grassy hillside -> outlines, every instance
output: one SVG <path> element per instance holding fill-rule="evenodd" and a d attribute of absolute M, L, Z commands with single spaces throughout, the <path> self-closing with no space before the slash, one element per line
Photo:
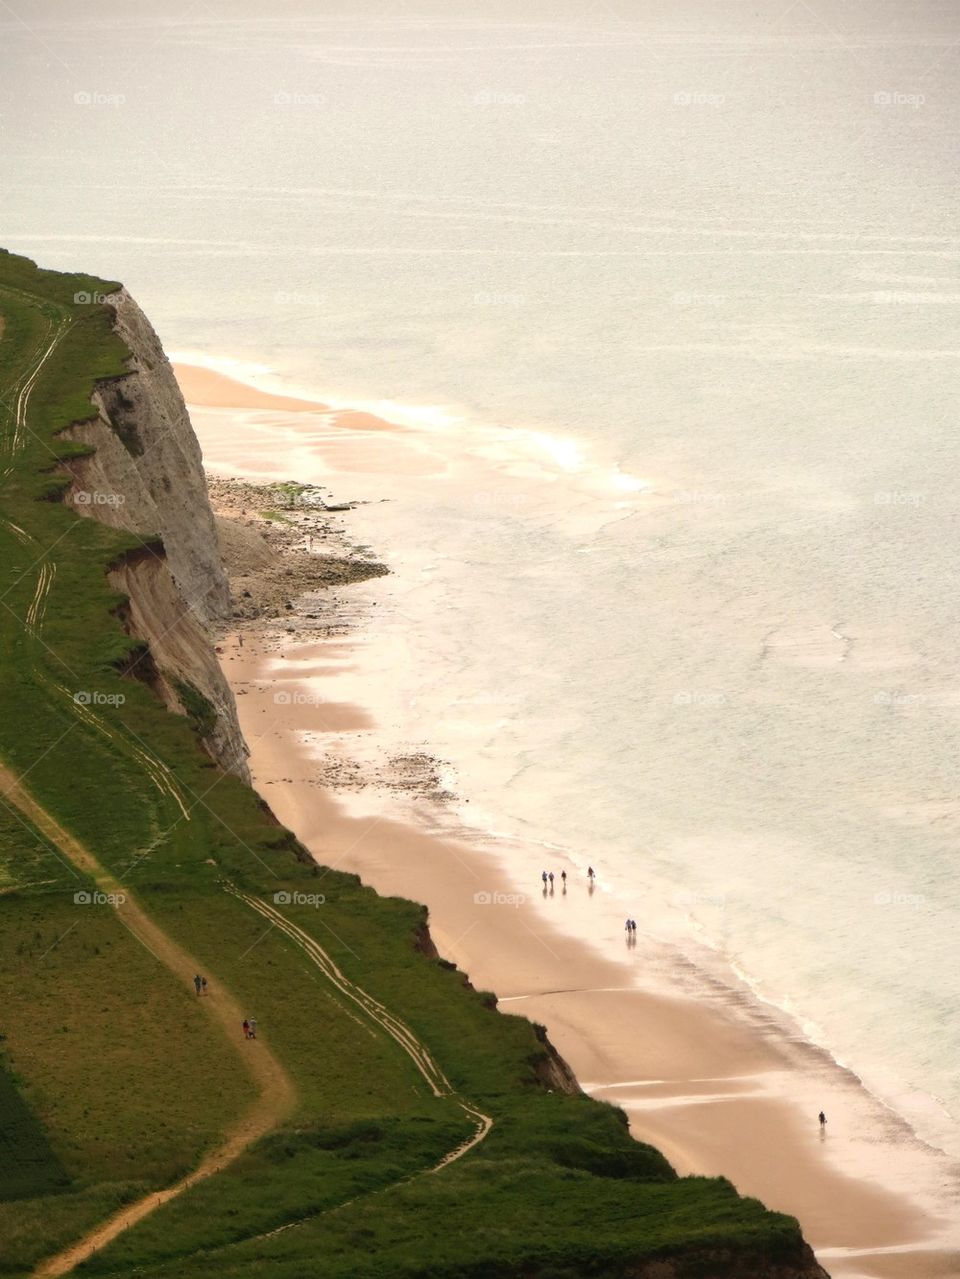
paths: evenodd
<path fill-rule="evenodd" d="M 81 518 L 58 500 L 65 482 L 58 463 L 79 451 L 56 433 L 90 414 L 93 380 L 122 374 L 127 353 L 112 331 L 109 307 L 88 299 L 116 287 L 103 281 L 40 271 L 24 259 L 0 254 L 0 762 L 22 780 L 36 811 L 11 789 L 0 806 L 0 1272 L 21 1276 L 126 1205 L 178 1180 L 240 1124 L 260 1095 L 251 1054 L 271 1052 L 293 1085 L 295 1103 L 282 1123 L 216 1172 L 148 1214 L 81 1265 L 80 1273 L 123 1276 L 389 1276 L 627 1275 L 652 1258 L 676 1258 L 680 1275 L 766 1274 L 779 1259 L 786 1275 L 808 1273 L 797 1223 L 736 1195 L 723 1180 L 677 1179 L 658 1153 L 631 1140 L 620 1112 L 585 1098 L 547 1090 L 548 1053 L 534 1026 L 506 1016 L 421 945 L 424 910 L 406 901 L 379 898 L 351 876 L 317 871 L 249 789 L 210 765 L 187 719 L 169 714 L 146 687 L 120 674 L 133 645 L 120 628 L 104 570 L 143 541 Z M 211 983 L 205 999 L 167 961 L 144 920 L 194 960 Z M 249 1043 L 209 1014 L 228 1001 L 259 1021 L 259 1040 Z M 484 1138 L 448 1166 L 436 1166 L 476 1136 Z"/>

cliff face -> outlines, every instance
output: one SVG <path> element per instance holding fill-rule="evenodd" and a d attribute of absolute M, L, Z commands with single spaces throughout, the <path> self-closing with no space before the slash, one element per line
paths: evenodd
<path fill-rule="evenodd" d="M 66 436 L 90 445 L 96 452 L 68 464 L 75 481 L 64 499 L 80 514 L 139 534 L 159 535 L 163 546 L 130 558 L 110 573 L 111 583 L 130 600 L 122 615 L 127 630 L 149 646 L 149 655 L 134 672 L 148 680 L 172 711 L 198 718 L 205 747 L 221 766 L 248 780 L 247 751 L 238 723 L 234 698 L 217 662 L 211 638 L 211 627 L 231 616 L 230 591 L 219 554 L 217 534 L 207 494 L 200 449 L 171 366 L 150 323 L 125 289 L 107 299 L 115 311 L 115 329 L 132 353 L 128 375 L 99 384 L 93 398 L 98 418 L 65 431 Z"/>

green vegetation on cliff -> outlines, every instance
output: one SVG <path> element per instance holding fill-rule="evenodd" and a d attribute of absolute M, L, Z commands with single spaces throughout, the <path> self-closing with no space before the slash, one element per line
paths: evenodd
<path fill-rule="evenodd" d="M 0 253 L 0 834 L 0 1274 L 25 1275 L 114 1216 L 186 1176 L 224 1142 L 237 1141 L 218 1169 L 111 1235 L 79 1265 L 78 1274 L 298 1279 L 302 1276 L 641 1276 L 647 1263 L 668 1260 L 678 1277 L 818 1274 L 793 1220 L 767 1211 L 720 1179 L 678 1179 L 657 1152 L 631 1140 L 621 1112 L 563 1088 L 563 1073 L 532 1024 L 504 1016 L 424 944 L 424 910 L 408 901 L 380 898 L 351 876 L 317 869 L 251 790 L 213 765 L 197 741 L 210 708 L 184 684 L 186 716 L 170 715 L 146 685 L 124 675 L 137 642 L 122 630 L 106 568 L 130 553 L 157 553 L 142 538 L 105 527 L 58 500 L 70 480 L 61 465 L 80 452 L 57 432 L 91 415 L 94 382 L 123 375 L 128 353 L 113 331 L 108 282 L 41 271 L 24 259 Z M 264 1102 L 252 1054 L 271 1060 L 293 1099 L 273 1127 L 246 1143 L 242 1132 Z M 261 1037 L 250 1043 L 217 1016 L 228 1005 L 258 1019 Z M 209 994 L 195 995 L 186 961 L 209 977 Z"/>

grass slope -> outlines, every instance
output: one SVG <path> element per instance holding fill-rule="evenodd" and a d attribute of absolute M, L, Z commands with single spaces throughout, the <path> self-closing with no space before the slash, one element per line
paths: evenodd
<path fill-rule="evenodd" d="M 314 869 L 253 793 L 202 756 L 189 719 L 168 714 L 145 687 L 120 675 L 132 644 L 119 627 L 105 567 L 143 542 L 79 517 L 57 500 L 65 482 L 57 463 L 79 451 L 56 434 L 69 423 L 90 417 L 93 380 L 122 374 L 127 353 L 112 330 L 110 308 L 74 297 L 111 291 L 108 282 L 41 271 L 24 259 L 0 253 L 0 718 L 0 755 L 55 820 L 86 846 L 162 928 L 204 966 L 214 999 L 228 989 L 258 1018 L 261 1033 L 296 1083 L 299 1103 L 289 1124 L 122 1235 L 80 1267 L 82 1273 L 123 1276 L 389 1276 L 627 1275 L 652 1258 L 676 1258 L 680 1274 L 763 1274 L 774 1260 L 805 1264 L 797 1223 L 738 1196 L 723 1180 L 677 1179 L 657 1152 L 630 1139 L 621 1112 L 582 1097 L 551 1094 L 542 1083 L 547 1051 L 531 1024 L 498 1014 L 461 976 L 417 948 L 425 912 L 413 903 L 378 897 L 351 876 Z M 202 1015 L 196 996 L 129 933 L 110 906 L 75 902 L 75 893 L 95 887 L 11 806 L 0 805 L 0 1150 L 0 1274 L 20 1274 L 144 1191 L 168 1185 L 216 1143 L 250 1101 L 253 1088 L 239 1046 Z M 332 985 L 304 950 L 224 888 L 226 881 L 270 903 L 278 891 L 325 894 L 323 906 L 284 906 L 291 920 L 320 943 L 346 976 L 403 1019 L 447 1074 L 456 1095 L 436 1097 L 399 1043 Z M 490 1136 L 455 1164 L 430 1171 L 473 1132 L 459 1096 L 495 1120 Z M 169 788 L 157 785 L 152 759 L 162 760 L 187 806 L 187 819 Z M 60 342 L 32 384 L 23 421 L 17 411 L 40 355 L 58 335 Z M 82 691 L 98 698 L 83 715 L 72 698 Z"/>

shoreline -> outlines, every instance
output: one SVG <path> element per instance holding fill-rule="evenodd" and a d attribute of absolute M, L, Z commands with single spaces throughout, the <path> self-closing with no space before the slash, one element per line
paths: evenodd
<path fill-rule="evenodd" d="M 728 1176 L 742 1193 L 753 1194 L 770 1207 L 796 1215 L 822 1263 L 836 1276 L 948 1276 L 960 1270 L 956 1256 L 940 1250 L 933 1236 L 938 1220 L 914 1202 L 871 1183 L 866 1169 L 837 1167 L 857 1162 L 857 1151 L 844 1147 L 845 1136 L 828 1127 L 826 1149 L 822 1149 L 815 1124 L 816 1098 L 826 1097 L 825 1110 L 843 1115 L 844 1090 L 863 1090 L 857 1079 L 827 1058 L 822 1067 L 844 1081 L 833 1101 L 822 1078 L 806 1106 L 797 1105 L 797 1055 L 780 1050 L 772 1015 L 761 1033 L 738 1008 L 674 993 L 665 996 L 635 984 L 636 967 L 628 970 L 545 917 L 536 895 L 519 905 L 475 907 L 473 891 L 516 896 L 518 886 L 488 849 L 399 820 L 377 804 L 369 817 L 352 816 L 316 778 L 316 764 L 301 735 L 374 730 L 379 719 L 375 695 L 361 707 L 317 702 L 317 690 L 338 662 L 358 657 L 350 636 L 306 644 L 280 634 L 289 664 L 276 653 L 277 626 L 266 622 L 240 649 L 235 636 L 228 643 L 223 667 L 236 693 L 257 787 L 282 821 L 293 829 L 322 862 L 355 872 L 379 891 L 426 902 L 436 945 L 480 986 L 497 991 L 503 1012 L 524 1013 L 545 1024 L 558 1051 L 568 1060 L 585 1091 L 624 1106 L 635 1135 L 659 1148 L 680 1172 Z M 217 394 L 239 403 L 215 406 L 244 412 L 269 406 L 245 400 L 246 385 L 235 383 Z M 279 678 L 294 700 L 279 713 L 271 692 Z M 641 954 L 655 970 L 664 958 L 645 937 Z M 238 442 L 236 473 L 254 473 L 248 462 Z M 642 1025 L 644 1036 L 624 1039 L 623 1026 Z M 805 1055 L 827 1057 L 809 1044 Z M 289 412 L 325 412 L 318 406 Z M 744 998 L 728 990 L 731 1005 Z"/>
<path fill-rule="evenodd" d="M 322 662 L 328 646 L 344 647 L 344 638 L 292 647 L 290 668 L 279 679 L 292 702 L 276 705 L 278 656 L 268 635 L 230 636 L 220 660 L 237 699 L 256 787 L 282 823 L 293 829 L 321 864 L 356 873 L 379 892 L 427 903 L 431 933 L 439 952 L 466 972 L 476 987 L 496 991 L 501 1012 L 523 1015 L 542 1024 L 585 1092 L 623 1107 L 636 1137 L 658 1148 L 681 1174 L 725 1175 L 737 1189 L 799 1219 L 807 1240 L 834 1279 L 857 1276 L 928 1279 L 957 1275 L 957 1258 L 936 1245 L 938 1219 L 910 1200 L 858 1176 L 839 1171 L 823 1147 L 812 1110 L 802 1111 L 790 1094 L 790 1075 L 798 1069 L 793 1055 L 750 1025 L 729 1005 L 664 994 L 633 985 L 622 964 L 604 957 L 539 911 L 539 893 L 513 906 L 517 883 L 487 852 L 417 827 L 375 805 L 369 816 L 349 815 L 329 790 L 312 782 L 313 762 L 302 733 L 354 731 L 376 722 L 371 708 L 309 703 L 316 686 L 298 675 L 305 665 Z M 830 1061 L 823 1072 L 842 1076 L 842 1085 L 822 1082 L 817 1096 L 830 1094 L 824 1108 L 842 1113 L 842 1099 L 861 1085 Z M 479 909 L 473 899 L 478 891 L 495 900 Z M 628 1026 L 643 1026 L 642 1039 L 623 1034 Z M 572 879 L 568 897 L 587 890 Z M 799 1055 L 820 1056 L 813 1046 L 803 1046 Z"/>

